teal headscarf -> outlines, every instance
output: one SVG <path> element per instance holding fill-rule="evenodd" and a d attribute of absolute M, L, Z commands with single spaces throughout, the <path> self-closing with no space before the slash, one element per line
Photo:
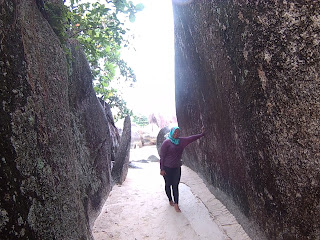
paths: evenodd
<path fill-rule="evenodd" d="M 173 127 L 170 132 L 168 138 L 169 140 L 170 138 L 170 141 L 176 145 L 178 145 L 180 140 L 179 138 L 175 139 L 174 137 L 173 139 L 173 135 L 176 129 L 180 130 L 180 128 L 178 127 Z"/>

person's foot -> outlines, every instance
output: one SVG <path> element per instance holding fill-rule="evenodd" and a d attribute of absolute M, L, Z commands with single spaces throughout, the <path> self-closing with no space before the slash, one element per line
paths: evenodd
<path fill-rule="evenodd" d="M 171 206 L 175 206 L 174 205 L 173 201 L 169 201 L 169 203 Z"/>
<path fill-rule="evenodd" d="M 178 204 L 174 204 L 175 211 L 177 212 L 181 212 L 180 208 L 179 208 Z"/>

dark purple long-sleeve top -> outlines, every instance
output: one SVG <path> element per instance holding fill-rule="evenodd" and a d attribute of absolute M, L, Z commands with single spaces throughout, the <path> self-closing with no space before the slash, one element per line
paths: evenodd
<path fill-rule="evenodd" d="M 166 139 L 163 143 L 160 150 L 160 169 L 163 170 L 165 166 L 166 167 L 173 168 L 177 168 L 181 166 L 182 164 L 181 159 L 184 148 L 189 144 L 204 136 L 204 133 L 200 134 L 194 135 L 187 137 L 179 137 L 180 141 L 178 145 L 176 145 L 169 140 L 171 139 Z"/>

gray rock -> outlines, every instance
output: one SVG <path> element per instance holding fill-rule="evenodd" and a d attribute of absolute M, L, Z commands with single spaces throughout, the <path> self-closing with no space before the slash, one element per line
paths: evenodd
<path fill-rule="evenodd" d="M 99 99 L 100 102 L 103 107 L 104 111 L 105 111 L 108 122 L 109 131 L 111 136 L 112 141 L 111 144 L 111 161 L 115 161 L 115 156 L 117 151 L 118 151 L 120 139 L 120 134 L 118 129 L 115 125 L 113 117 L 110 106 L 104 101 L 101 99 Z"/>
<path fill-rule="evenodd" d="M 35 1 L 30 0 L 20 1 L 6 1 L 0 1 L 1 10 L 0 33 L 1 44 L 0 77 L 1 116 L 0 121 L 0 177 L 1 181 L 0 194 L 0 239 L 92 239 L 91 227 L 111 189 L 110 159 L 112 142 L 105 113 L 92 88 L 92 78 L 88 64 L 83 53 L 75 41 L 70 43 L 72 62 L 67 63 L 66 54 L 61 47 L 61 43 L 46 20 L 39 11 Z"/>
<path fill-rule="evenodd" d="M 319 81 L 320 57 L 319 38 L 320 22 L 319 18 L 320 6 L 319 1 L 273 1 L 236 1 L 199 0 L 186 5 L 174 5 L 175 27 L 175 53 L 176 109 L 178 122 L 185 136 L 199 131 L 204 124 L 208 135 L 186 148 L 184 158 L 186 164 L 202 174 L 208 182 L 227 193 L 250 220 L 258 225 L 269 239 L 320 239 L 319 177 L 320 87 Z M 250 233 L 251 229 L 244 225 L 244 229 Z"/>
<path fill-rule="evenodd" d="M 117 153 L 116 154 L 115 161 L 114 165 L 112 169 L 112 176 L 115 182 L 116 183 L 121 184 L 124 182 L 128 172 L 128 167 L 130 155 L 131 132 L 131 126 L 130 115 L 125 118 L 124 124 L 123 131 L 121 136 L 119 148 Z"/>
<path fill-rule="evenodd" d="M 171 129 L 167 126 L 163 128 L 162 128 L 159 132 L 157 136 L 157 140 L 156 144 L 158 153 L 160 156 L 160 149 L 163 142 L 166 138 L 166 135 L 169 133 Z"/>
<path fill-rule="evenodd" d="M 92 77 L 88 63 L 83 52 L 77 42 L 70 41 L 70 45 L 73 58 L 72 65 L 72 74 L 69 80 L 69 95 L 72 125 L 72 129 L 74 136 L 72 142 L 76 150 L 76 154 L 78 163 L 77 174 L 81 183 L 80 187 L 84 189 L 88 197 L 88 201 L 84 197 L 83 201 L 89 202 L 83 204 L 87 209 L 89 217 L 89 221 L 90 227 L 93 226 L 94 221 L 98 214 L 111 189 L 111 160 L 113 142 L 117 141 L 110 133 L 109 125 L 112 124 L 106 117 L 106 113 L 96 96 L 92 86 Z M 92 174 L 91 168 L 95 169 Z"/>
<path fill-rule="evenodd" d="M 159 158 L 154 155 L 150 155 L 147 160 L 153 162 L 159 162 Z"/>
<path fill-rule="evenodd" d="M 137 164 L 133 162 L 129 162 L 129 168 L 138 169 L 143 169 L 139 166 L 137 166 Z"/>
<path fill-rule="evenodd" d="M 149 161 L 147 160 L 141 159 L 143 160 L 138 160 L 134 162 L 145 163 L 149 163 Z"/>

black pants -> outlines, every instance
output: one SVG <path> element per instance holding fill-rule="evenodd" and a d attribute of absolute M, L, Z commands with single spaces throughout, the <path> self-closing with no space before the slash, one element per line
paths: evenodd
<path fill-rule="evenodd" d="M 164 167 L 164 170 L 166 173 L 164 177 L 165 183 L 165 191 L 169 201 L 172 201 L 171 186 L 172 188 L 172 190 L 174 199 L 174 203 L 178 204 L 179 198 L 179 193 L 178 186 L 180 181 L 181 175 L 181 167 L 177 168 L 174 168 Z"/>

